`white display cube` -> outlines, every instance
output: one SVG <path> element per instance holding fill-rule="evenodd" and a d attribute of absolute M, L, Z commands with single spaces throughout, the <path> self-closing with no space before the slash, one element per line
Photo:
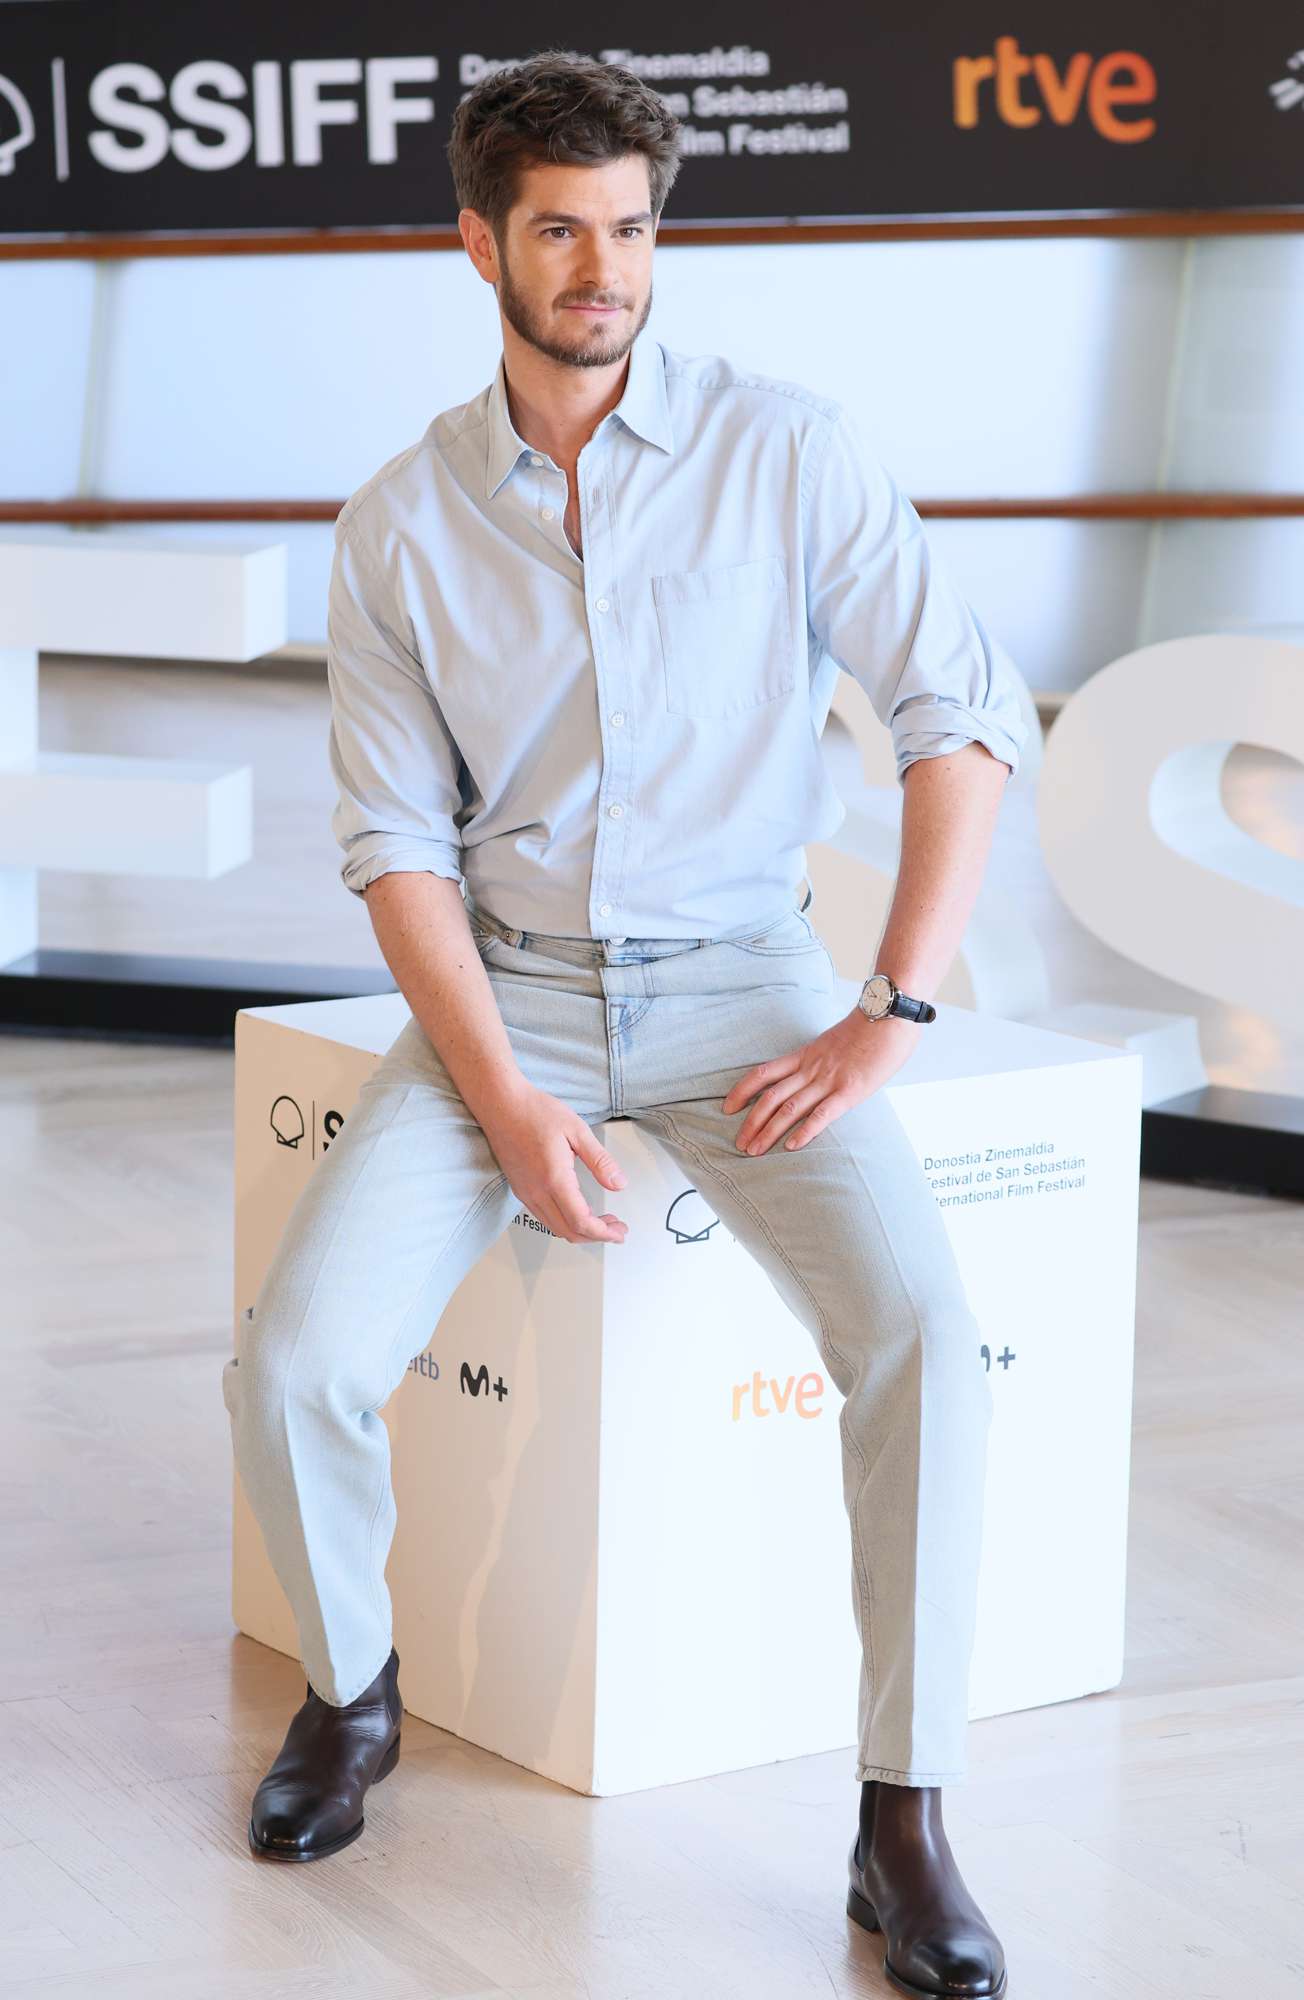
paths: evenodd
<path fill-rule="evenodd" d="M 405 1705 L 413 1714 L 586 1795 L 613 1794 L 855 1745 L 859 1662 L 837 1417 L 842 1402 L 811 1335 L 650 1131 L 619 1118 L 596 1129 L 629 1178 L 615 1200 L 575 1161 L 586 1199 L 628 1221 L 624 1244 L 566 1244 L 522 1210 L 461 1284 L 385 1408 L 399 1521 L 388 1566 Z M 1094 1042 L 944 1006 L 887 1092 L 931 1178 L 982 1334 L 994 1394 L 969 1719 L 1075 1698 L 1117 1685 L 1122 1672 L 1140 1131 L 1141 1057 Z M 240 1011 L 236 1027 L 237 1339 L 295 1200 L 373 1066 L 410 1017 L 401 994 Z M 298 1659 L 297 1631 L 236 1475 L 233 1614 L 241 1631 Z"/>

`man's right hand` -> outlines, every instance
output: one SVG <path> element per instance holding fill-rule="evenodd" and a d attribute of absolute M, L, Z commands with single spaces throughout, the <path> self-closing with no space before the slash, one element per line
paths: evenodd
<path fill-rule="evenodd" d="M 628 1226 L 615 1214 L 594 1215 L 581 1192 L 574 1165 L 576 1155 L 585 1162 L 598 1181 L 612 1190 L 624 1187 L 626 1178 L 612 1155 L 601 1145 L 587 1124 L 562 1101 L 527 1082 L 491 1114 L 478 1119 L 511 1189 L 531 1213 L 555 1235 L 570 1243 L 593 1241 L 624 1242 Z"/>

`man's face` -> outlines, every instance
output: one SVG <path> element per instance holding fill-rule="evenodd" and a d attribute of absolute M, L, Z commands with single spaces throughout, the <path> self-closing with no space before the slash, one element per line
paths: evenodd
<path fill-rule="evenodd" d="M 498 246 L 497 294 L 501 313 L 519 336 L 552 359 L 576 367 L 608 366 L 623 360 L 651 313 L 654 229 L 651 218 L 647 162 L 637 154 L 596 167 L 542 165 L 522 171 L 517 199 L 507 218 L 505 242 Z M 587 302 L 611 310 L 589 311 L 577 309 Z"/>

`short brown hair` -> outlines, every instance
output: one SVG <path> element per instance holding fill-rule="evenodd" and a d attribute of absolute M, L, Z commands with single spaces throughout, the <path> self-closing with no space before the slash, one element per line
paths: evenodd
<path fill-rule="evenodd" d="M 509 212 L 517 199 L 521 169 L 543 164 L 596 165 L 640 152 L 647 158 L 652 212 L 658 219 L 679 169 L 680 124 L 659 95 L 630 69 L 550 48 L 487 76 L 456 106 L 446 149 L 459 207 L 475 210 L 501 242 Z"/>

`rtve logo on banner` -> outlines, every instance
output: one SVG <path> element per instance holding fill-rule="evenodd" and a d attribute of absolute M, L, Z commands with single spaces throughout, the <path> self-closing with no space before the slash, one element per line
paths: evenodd
<path fill-rule="evenodd" d="M 1023 128 L 1038 126 L 1046 113 L 1058 126 L 1073 124 L 1085 104 L 1087 117 L 1103 140 L 1129 145 L 1151 137 L 1157 128 L 1153 117 L 1115 117 L 1115 106 L 1153 103 L 1158 90 L 1154 67 L 1137 52 L 1115 51 L 1097 59 L 1085 52 L 1074 53 L 1062 74 L 1051 57 L 1044 54 L 1022 55 L 1017 36 L 997 36 L 992 56 L 957 58 L 952 65 L 954 125 L 965 130 L 979 126 L 987 96 L 983 86 L 991 82 L 996 116 L 1010 127 Z M 1021 85 L 1031 76 L 1029 95 L 1041 102 L 1025 102 Z"/>

